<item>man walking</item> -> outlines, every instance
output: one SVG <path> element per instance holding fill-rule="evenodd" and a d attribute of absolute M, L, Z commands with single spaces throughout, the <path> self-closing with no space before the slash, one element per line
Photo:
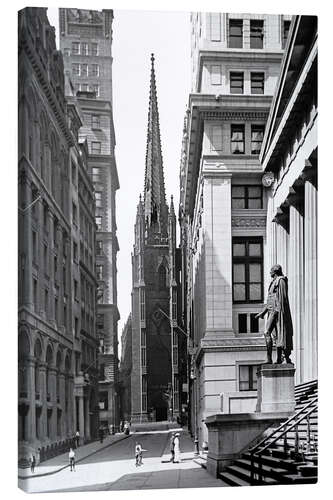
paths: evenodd
<path fill-rule="evenodd" d="M 280 364 L 283 362 L 282 355 L 283 353 L 286 363 L 291 363 L 290 356 L 293 346 L 293 328 L 288 296 L 288 278 L 282 274 L 282 266 L 277 264 L 272 267 L 270 273 L 272 280 L 268 289 L 267 303 L 264 309 L 256 315 L 256 318 L 263 318 L 268 312 L 265 329 L 265 337 L 267 352 L 267 357 L 266 364 L 272 364 L 272 355 L 273 343 L 275 343 L 277 348 L 277 357 L 276 364 Z"/>
<path fill-rule="evenodd" d="M 35 456 L 32 453 L 30 460 L 30 465 L 31 473 L 34 473 L 36 462 Z"/>
<path fill-rule="evenodd" d="M 70 447 L 69 455 L 69 459 L 70 471 L 75 471 L 75 453 L 73 449 L 71 448 Z"/>
<path fill-rule="evenodd" d="M 135 449 L 135 463 L 136 467 L 142 465 L 142 448 L 140 443 L 136 442 Z"/>
<path fill-rule="evenodd" d="M 174 443 L 175 433 L 172 433 L 170 441 L 170 447 L 171 457 L 170 462 L 174 462 L 175 453 L 174 450 Z"/>
<path fill-rule="evenodd" d="M 78 429 L 75 435 L 76 448 L 78 448 L 80 443 L 80 435 Z"/>

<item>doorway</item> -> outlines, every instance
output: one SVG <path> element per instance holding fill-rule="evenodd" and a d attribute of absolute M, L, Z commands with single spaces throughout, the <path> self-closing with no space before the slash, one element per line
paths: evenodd
<path fill-rule="evenodd" d="M 156 410 L 156 421 L 166 421 L 167 419 L 167 408 L 165 407 L 157 407 Z"/>

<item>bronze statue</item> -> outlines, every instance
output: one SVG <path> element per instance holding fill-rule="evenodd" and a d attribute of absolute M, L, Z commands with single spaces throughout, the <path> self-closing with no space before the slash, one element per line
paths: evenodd
<path fill-rule="evenodd" d="M 281 266 L 277 264 L 272 267 L 270 273 L 272 280 L 269 286 L 268 291 L 267 303 L 263 311 L 257 314 L 256 318 L 263 318 L 267 312 L 268 314 L 265 327 L 265 337 L 267 352 L 267 359 L 266 364 L 272 364 L 272 357 L 273 341 L 277 348 L 277 357 L 276 364 L 281 364 L 283 361 L 282 354 L 284 356 L 286 363 L 291 363 L 290 356 L 293 346 L 293 329 L 288 296 L 288 281 L 287 277 L 283 275 Z"/>

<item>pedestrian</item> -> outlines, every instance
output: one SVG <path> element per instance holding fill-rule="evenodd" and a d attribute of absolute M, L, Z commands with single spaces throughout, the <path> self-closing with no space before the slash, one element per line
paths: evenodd
<path fill-rule="evenodd" d="M 99 430 L 100 443 L 103 443 L 104 433 L 104 431 L 102 427 L 100 427 Z"/>
<path fill-rule="evenodd" d="M 32 454 L 30 458 L 30 465 L 31 473 L 34 473 L 36 462 L 35 456 Z"/>
<path fill-rule="evenodd" d="M 180 458 L 180 442 L 179 438 L 180 434 L 178 433 L 175 434 L 174 443 L 174 463 L 180 463 L 181 459 Z"/>
<path fill-rule="evenodd" d="M 170 441 L 170 447 L 171 457 L 170 462 L 174 462 L 175 455 L 174 450 L 174 443 L 175 433 L 172 433 Z"/>
<path fill-rule="evenodd" d="M 135 449 L 135 463 L 136 467 L 142 465 L 142 448 L 140 443 L 136 442 Z"/>
<path fill-rule="evenodd" d="M 75 435 L 76 448 L 78 448 L 80 443 L 80 435 L 78 429 Z"/>
<path fill-rule="evenodd" d="M 120 421 L 120 424 L 119 429 L 121 433 L 123 430 L 123 421 Z"/>
<path fill-rule="evenodd" d="M 75 471 L 75 453 L 73 449 L 74 448 L 70 448 L 69 455 L 69 459 L 70 471 Z"/>

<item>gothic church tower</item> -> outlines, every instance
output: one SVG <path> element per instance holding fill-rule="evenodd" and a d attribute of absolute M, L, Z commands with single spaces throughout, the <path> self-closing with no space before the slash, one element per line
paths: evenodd
<path fill-rule="evenodd" d="M 132 257 L 132 277 L 133 281 L 132 296 L 132 366 L 131 389 L 131 422 L 143 422 L 148 420 L 159 421 L 175 418 L 179 415 L 178 350 L 177 335 L 175 331 L 177 309 L 176 305 L 177 295 L 175 272 L 176 219 L 172 200 L 170 210 L 166 202 L 156 86 L 154 55 L 151 55 L 151 71 L 144 190 L 143 199 L 140 194 L 135 226 L 135 239 Z"/>

